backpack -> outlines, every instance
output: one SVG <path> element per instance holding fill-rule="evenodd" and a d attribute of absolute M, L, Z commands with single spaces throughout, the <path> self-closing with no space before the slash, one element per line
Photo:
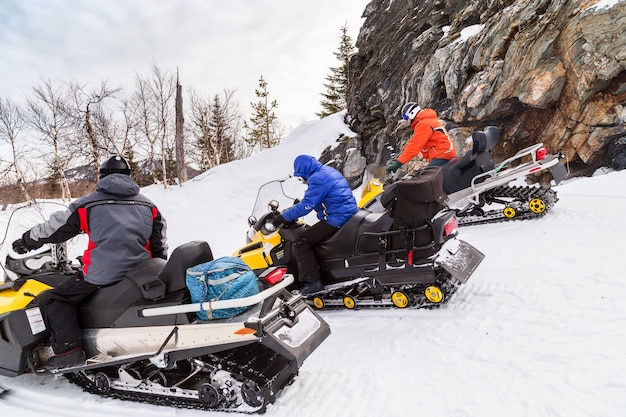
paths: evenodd
<path fill-rule="evenodd" d="M 254 295 L 259 293 L 259 284 L 256 274 L 238 257 L 226 256 L 188 268 L 186 272 L 186 285 L 190 292 L 192 303 L 202 303 L 213 301 L 242 298 Z M 199 319 L 205 320 L 231 318 L 241 314 L 250 308 L 250 306 L 215 310 L 201 310 L 196 313 Z"/>

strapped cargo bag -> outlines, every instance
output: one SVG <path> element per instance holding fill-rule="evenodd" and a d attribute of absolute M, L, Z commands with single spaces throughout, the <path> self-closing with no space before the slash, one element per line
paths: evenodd
<path fill-rule="evenodd" d="M 213 301 L 242 298 L 254 295 L 259 293 L 259 284 L 256 274 L 238 257 L 226 256 L 188 268 L 186 274 L 186 285 L 190 292 L 193 303 L 203 303 Z M 238 307 L 226 309 L 212 310 L 203 310 L 196 313 L 199 319 L 205 320 L 231 318 L 241 314 L 251 307 Z"/>

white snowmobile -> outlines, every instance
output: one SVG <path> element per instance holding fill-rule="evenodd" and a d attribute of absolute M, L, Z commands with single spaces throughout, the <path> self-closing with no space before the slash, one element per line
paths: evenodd
<path fill-rule="evenodd" d="M 453 159 L 442 167 L 443 173 L 443 187 L 447 197 L 445 203 L 447 207 L 455 210 L 459 220 L 459 225 L 468 225 L 536 218 L 544 215 L 558 201 L 557 194 L 550 186 L 512 185 L 516 180 L 524 180 L 530 175 L 548 171 L 557 185 L 569 175 L 561 160 L 563 156 L 560 152 L 550 156 L 541 143 L 526 148 L 497 164 L 493 162 L 490 152 L 500 138 L 498 129 L 494 126 L 488 126 L 482 131 L 472 132 L 472 148 L 462 156 Z M 384 211 L 379 199 L 385 184 L 380 179 L 374 179 L 365 186 L 359 205 L 373 211 Z M 401 179 L 411 179 L 415 174 L 408 174 Z"/>
<path fill-rule="evenodd" d="M 167 261 L 157 258 L 139 264 L 117 283 L 100 289 L 79 306 L 79 319 L 83 333 L 83 348 L 88 359 L 83 365 L 47 371 L 45 362 L 53 355 L 47 331 L 35 296 L 73 276 L 81 267 L 67 262 L 63 245 L 47 245 L 22 256 L 9 251 L 4 268 L 8 278 L 0 287 L 0 375 L 12 377 L 27 373 L 37 374 L 54 373 L 63 375 L 89 392 L 104 396 L 188 408 L 262 413 L 282 389 L 293 380 L 304 361 L 330 333 L 328 324 L 307 305 L 302 297 L 285 290 L 295 279 L 283 269 L 273 268 L 258 278 L 259 293 L 245 298 L 192 303 L 186 284 L 186 269 L 214 259 L 209 245 L 202 241 L 193 241 L 177 247 Z M 199 320 L 195 312 L 246 307 L 246 312 L 232 318 L 213 320 Z"/>

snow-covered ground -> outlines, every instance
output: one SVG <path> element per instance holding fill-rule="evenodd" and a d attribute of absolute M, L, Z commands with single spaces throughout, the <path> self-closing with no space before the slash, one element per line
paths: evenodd
<path fill-rule="evenodd" d="M 432 310 L 322 311 L 321 315 L 331 325 L 332 334 L 306 361 L 295 380 L 266 411 L 272 417 L 342 416 L 535 417 L 623 417 L 626 413 L 626 303 L 625 255 L 626 170 L 568 180 L 555 188 L 560 199 L 552 210 L 541 219 L 468 227 L 460 230 L 460 237 L 487 255 L 482 264 L 446 307 Z M 291 174 L 293 158 L 302 152 L 316 156 L 341 133 L 352 135 L 338 114 L 325 119 L 300 125 L 280 146 L 248 159 L 220 166 L 179 187 L 150 186 L 143 191 L 157 203 L 167 219 L 171 248 L 191 240 L 207 240 L 217 256 L 228 255 L 244 243 L 247 222 L 260 184 Z M 234 415 L 172 408 L 101 398 L 81 391 L 61 377 L 23 375 L 16 378 L 0 377 L 0 385 L 11 389 L 0 397 L 0 412 L 7 416 L 128 416 L 138 417 Z M 1 214 L 0 231 L 7 217 Z M 12 236 L 7 236 L 4 245 L 10 244 Z"/>

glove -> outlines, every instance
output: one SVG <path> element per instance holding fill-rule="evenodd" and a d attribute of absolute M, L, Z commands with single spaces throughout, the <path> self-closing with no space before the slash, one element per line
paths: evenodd
<path fill-rule="evenodd" d="M 285 219 L 279 213 L 279 215 L 275 217 L 272 221 L 272 223 L 274 227 L 278 227 L 284 223 L 285 223 Z"/>
<path fill-rule="evenodd" d="M 403 164 L 400 162 L 396 160 L 386 166 L 385 170 L 389 173 L 393 173 L 399 169 Z"/>
<path fill-rule="evenodd" d="M 43 245 L 30 238 L 30 229 L 23 234 L 21 238 L 18 239 L 13 242 L 12 247 L 15 252 L 19 254 L 24 254 L 33 249 L 38 249 Z"/>
<path fill-rule="evenodd" d="M 19 254 L 24 254 L 28 252 L 30 250 L 23 237 L 21 237 L 13 242 L 12 245 L 13 251 Z"/>

